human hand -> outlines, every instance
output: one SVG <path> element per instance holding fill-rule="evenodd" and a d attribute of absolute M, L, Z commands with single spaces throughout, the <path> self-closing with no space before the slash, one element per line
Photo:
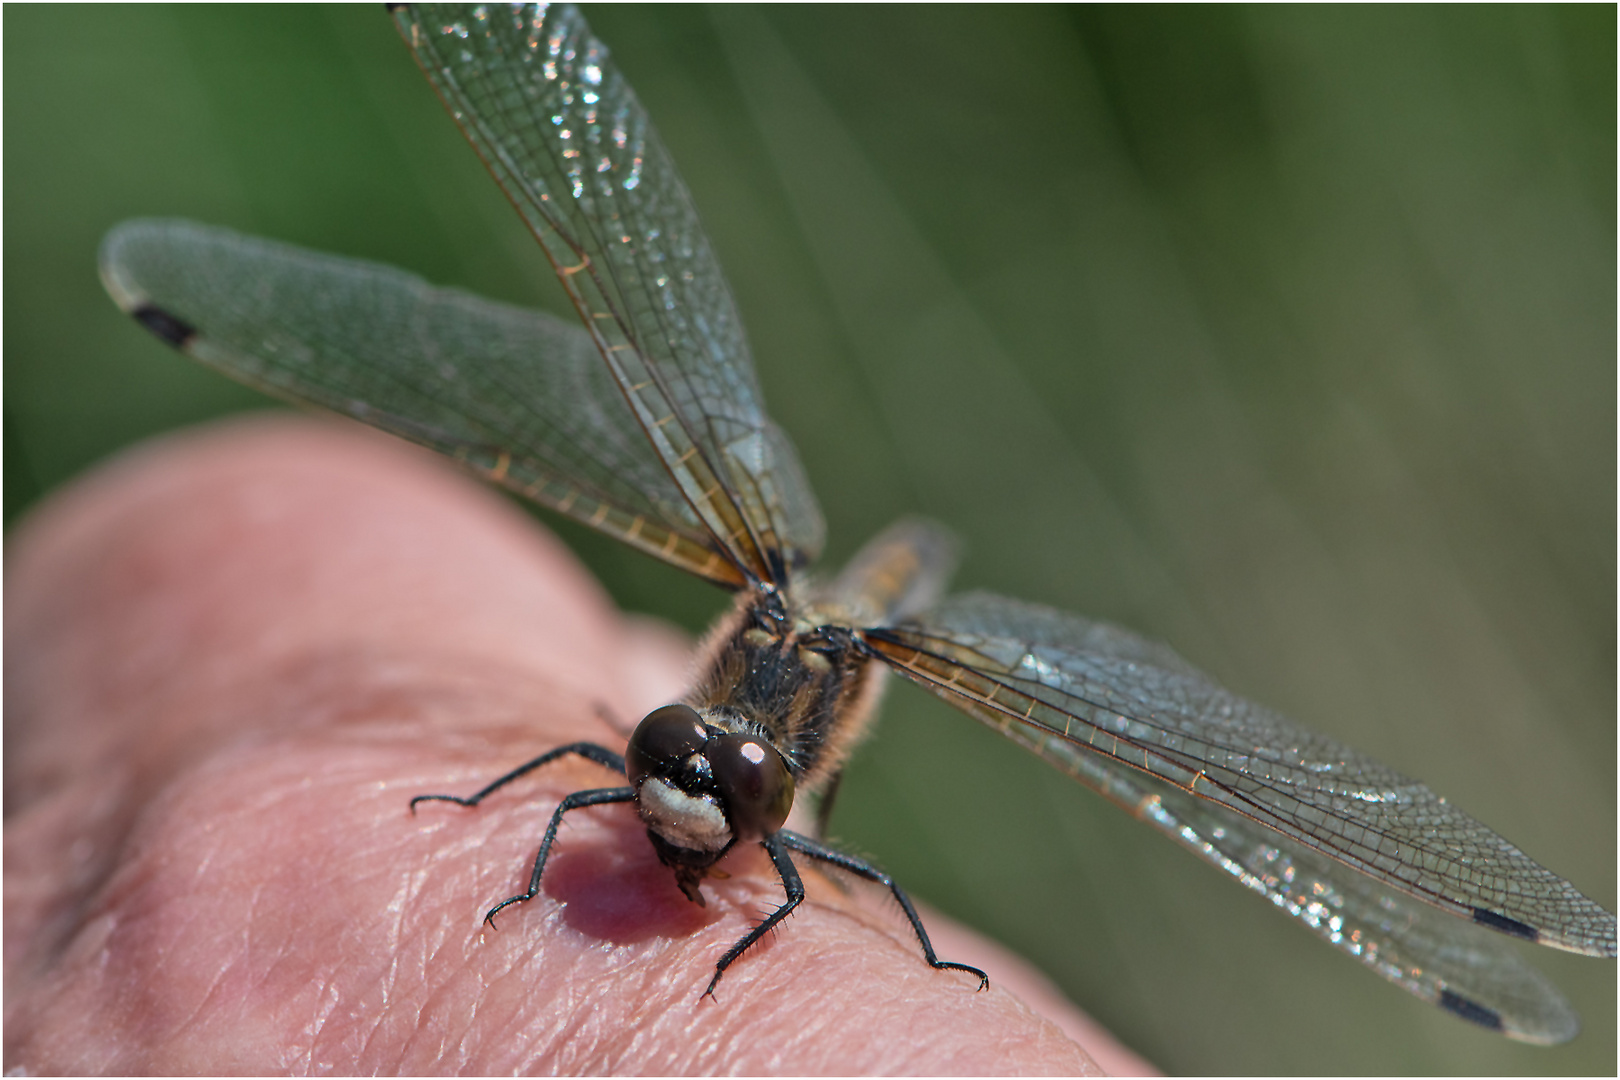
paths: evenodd
<path fill-rule="evenodd" d="M 271 417 L 180 435 L 132 452 L 59 494 L 12 533 L 6 564 L 6 1069 L 35 1073 L 492 1072 L 689 1073 L 1074 1073 L 1145 1068 L 1016 960 L 937 915 L 924 915 L 940 956 L 986 968 L 993 984 L 981 994 L 971 976 L 928 969 L 900 913 L 875 889 L 838 890 L 805 866 L 809 897 L 784 926 L 729 969 L 713 1000 L 699 998 L 718 956 L 783 895 L 769 863 L 757 849 L 727 859 L 728 879 L 706 882 L 707 908 L 688 903 L 657 859 L 630 805 L 581 810 L 569 817 L 538 897 L 482 927 L 483 911 L 521 886 L 548 816 L 565 793 L 624 782 L 596 765 L 570 759 L 542 769 L 474 810 L 407 802 L 421 792 L 467 793 L 539 751 L 574 740 L 622 744 L 597 707 L 629 722 L 680 696 L 689 659 L 677 634 L 619 614 L 563 546 L 510 506 L 403 444 L 350 427 Z"/>

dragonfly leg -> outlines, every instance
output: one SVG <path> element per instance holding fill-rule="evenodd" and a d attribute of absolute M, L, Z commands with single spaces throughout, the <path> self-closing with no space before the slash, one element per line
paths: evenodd
<path fill-rule="evenodd" d="M 938 959 L 920 918 L 908 896 L 889 875 L 866 861 L 828 847 L 808 837 L 783 829 L 773 837 L 786 847 L 839 868 L 886 887 L 901 907 L 918 939 L 928 964 L 935 969 L 950 969 L 962 971 L 978 977 L 980 981 L 979 989 L 986 989 L 990 983 L 984 971 L 968 965 Z"/>
<path fill-rule="evenodd" d="M 596 718 L 612 731 L 627 740 L 633 732 L 635 725 L 626 723 L 620 717 L 606 702 L 598 700 L 592 703 L 592 711 Z"/>
<path fill-rule="evenodd" d="M 779 873 L 786 895 L 785 902 L 729 949 L 717 962 L 714 974 L 702 996 L 712 997 L 714 989 L 727 968 L 750 947 L 778 924 L 800 904 L 805 896 L 804 885 L 781 839 L 791 834 L 780 831 L 761 842 Z"/>
<path fill-rule="evenodd" d="M 535 860 L 527 890 L 504 900 L 491 909 L 486 915 L 484 921 L 492 926 L 495 915 L 506 907 L 532 899 L 538 892 L 543 871 L 563 817 L 568 811 L 583 807 L 613 803 L 632 802 L 636 799 L 636 788 L 627 786 L 614 788 L 585 790 L 571 794 L 562 801 L 554 812 Z"/>
<path fill-rule="evenodd" d="M 625 768 L 623 756 L 595 743 L 576 743 L 556 748 L 525 763 L 503 775 L 469 797 L 440 794 L 419 795 L 411 799 L 410 808 L 414 815 L 417 804 L 426 801 L 445 801 L 468 807 L 476 806 L 488 795 L 533 770 L 569 754 L 578 755 L 623 775 Z"/>
<path fill-rule="evenodd" d="M 816 809 L 814 836 L 818 839 L 826 836 L 832 812 L 841 783 L 843 770 L 839 769 L 831 778 L 822 790 Z"/>

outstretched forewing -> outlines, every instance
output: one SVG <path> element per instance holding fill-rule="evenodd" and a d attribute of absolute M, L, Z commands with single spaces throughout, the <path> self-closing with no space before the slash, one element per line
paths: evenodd
<path fill-rule="evenodd" d="M 955 597 L 898 627 L 865 631 L 868 642 L 896 670 L 1047 759 L 1266 896 L 1333 944 L 1417 995 L 1511 1036 L 1533 1042 L 1560 1042 L 1575 1034 L 1575 1015 L 1549 983 L 1521 961 L 1499 932 L 1576 952 L 1611 957 L 1616 953 L 1614 916 L 1423 785 L 1334 740 L 1304 731 L 1279 715 L 1226 692 L 1167 649 L 1118 628 L 981 592 Z"/>
<path fill-rule="evenodd" d="M 519 493 L 702 576 L 735 587 L 743 580 L 716 546 L 644 436 L 588 334 L 570 322 L 439 287 L 388 266 L 325 255 L 184 221 L 145 220 L 122 223 L 106 237 L 100 253 L 102 280 L 119 305 L 170 344 L 233 377 L 280 397 L 341 412 L 451 456 Z"/>
<path fill-rule="evenodd" d="M 683 184 L 639 101 L 572 5 L 406 5 L 396 6 L 395 19 L 428 78 L 546 251 L 635 417 L 698 520 L 742 572 L 756 580 L 775 582 L 819 553 L 823 522 L 790 442 L 765 414 L 736 307 Z"/>

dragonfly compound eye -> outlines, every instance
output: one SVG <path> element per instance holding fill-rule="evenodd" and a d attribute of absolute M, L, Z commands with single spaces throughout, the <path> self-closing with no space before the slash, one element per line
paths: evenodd
<path fill-rule="evenodd" d="M 794 780 L 781 754 L 765 740 L 749 735 L 729 734 L 712 739 L 705 751 L 714 774 L 715 784 L 738 842 L 757 841 L 773 834 L 782 827 L 793 804 Z"/>
<path fill-rule="evenodd" d="M 626 752 L 626 774 L 632 785 L 639 788 L 648 776 L 668 777 L 695 754 L 700 753 L 711 738 L 697 711 L 685 704 L 672 704 L 655 710 L 644 718 L 632 734 Z"/>

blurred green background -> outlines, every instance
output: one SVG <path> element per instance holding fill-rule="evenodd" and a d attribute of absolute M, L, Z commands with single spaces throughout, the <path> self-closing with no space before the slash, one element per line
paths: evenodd
<path fill-rule="evenodd" d="M 1616 899 L 1616 522 L 1615 8 L 638 8 L 589 11 L 680 163 L 743 308 L 771 409 L 797 442 L 828 515 L 833 560 L 905 510 L 949 522 L 969 545 L 959 583 L 1041 600 L 1163 637 L 1226 684 L 1421 777 L 1612 909 Z M 558 305 L 545 262 L 438 104 L 378 8 L 10 7 L 5 25 L 5 512 L 8 520 L 120 447 L 152 434 L 266 401 L 168 351 L 120 317 L 97 285 L 93 254 L 104 230 L 129 215 L 181 215 L 353 256 L 376 258 L 510 301 Z M 1583 1036 L 1554 1051 L 1518 1047 L 1407 998 L 1087 792 L 925 696 L 899 686 L 843 787 L 833 832 L 881 861 L 916 894 L 1019 949 L 1122 1038 L 1167 1070 L 1195 1072 L 1615 1072 L 1616 965 L 1532 950 L 1583 1015 Z M 719 593 L 569 526 L 563 530 L 623 603 L 699 629 L 724 603 Z"/>

